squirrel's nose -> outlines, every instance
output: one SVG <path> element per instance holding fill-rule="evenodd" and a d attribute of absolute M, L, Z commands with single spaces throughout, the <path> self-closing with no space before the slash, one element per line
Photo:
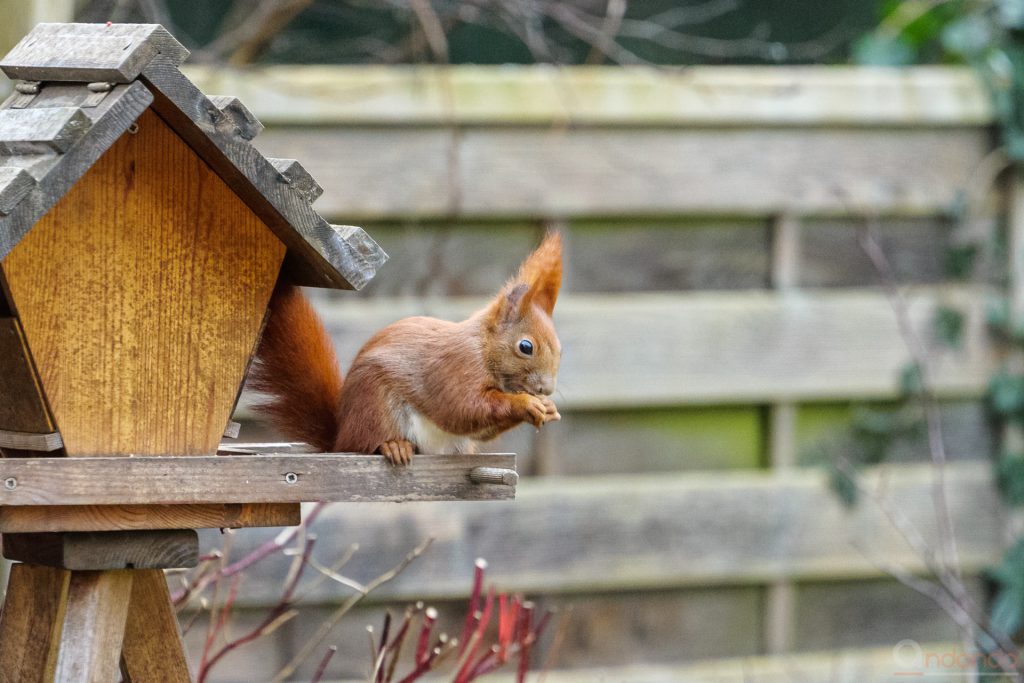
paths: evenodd
<path fill-rule="evenodd" d="M 550 395 L 554 393 L 555 383 L 553 378 L 544 378 L 539 380 L 536 389 L 537 394 L 544 395 Z"/>

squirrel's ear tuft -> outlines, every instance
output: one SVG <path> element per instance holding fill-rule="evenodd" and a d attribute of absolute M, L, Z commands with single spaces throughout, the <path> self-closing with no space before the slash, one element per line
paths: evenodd
<path fill-rule="evenodd" d="M 534 304 L 538 306 L 550 316 L 553 312 L 562 281 L 562 243 L 561 234 L 556 231 L 549 231 L 538 247 L 527 258 L 520 267 L 515 281 L 527 285 L 528 291 L 520 302 L 520 310 L 524 315 L 527 307 Z"/>

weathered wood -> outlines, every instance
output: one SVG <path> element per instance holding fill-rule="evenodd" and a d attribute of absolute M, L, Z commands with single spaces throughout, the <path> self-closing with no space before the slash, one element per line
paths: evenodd
<path fill-rule="evenodd" d="M 56 670 L 55 681 L 113 681 L 117 674 L 132 585 L 132 572 L 127 570 L 72 572 Z"/>
<path fill-rule="evenodd" d="M 584 409 L 684 404 L 763 403 L 775 400 L 884 399 L 899 396 L 899 375 L 911 358 L 886 295 L 876 290 L 809 291 L 783 296 L 767 292 L 573 296 L 567 293 L 559 301 L 554 318 L 564 350 L 556 399 L 560 407 Z M 907 298 L 911 320 L 924 339 L 930 339 L 935 310 L 942 304 L 966 310 L 963 349 L 934 348 L 931 360 L 936 389 L 943 395 L 981 396 L 995 363 L 985 332 L 984 312 L 986 296 L 984 290 L 956 288 L 922 288 L 909 291 Z M 458 321 L 485 302 L 481 300 L 326 301 L 317 303 L 345 368 L 372 334 L 401 317 L 424 314 Z"/>
<path fill-rule="evenodd" d="M 93 121 L 78 107 L 52 107 L 31 109 L 8 109 L 0 111 L 0 155 L 9 156 L 54 153 L 64 153 L 87 133 Z"/>
<path fill-rule="evenodd" d="M 415 455 L 410 466 L 394 467 L 379 455 L 321 454 L 315 455 L 261 455 L 107 458 L 25 458 L 0 460 L 0 506 L 63 505 L 124 505 L 230 503 L 285 503 L 309 501 L 496 500 L 515 498 L 515 486 L 471 483 L 468 473 L 477 466 L 514 470 L 515 455 Z"/>
<path fill-rule="evenodd" d="M 218 176 L 155 114 L 147 111 L 138 120 L 138 134 L 122 136 L 1 263 L 39 372 L 41 383 L 69 454 L 195 454 L 215 452 L 228 419 L 284 254 L 284 247 Z"/>
<path fill-rule="evenodd" d="M 359 289 L 367 283 L 388 257 L 365 232 L 357 228 L 341 232 L 335 231 L 310 205 L 306 197 L 280 181 L 280 175 L 270 162 L 242 137 L 235 134 L 235 127 L 221 125 L 226 116 L 178 71 L 176 62 L 156 59 L 143 71 L 144 80 L 157 92 L 154 107 L 270 228 L 289 249 L 286 267 L 296 284 L 353 289 Z"/>
<path fill-rule="evenodd" d="M 179 625 L 171 606 L 167 583 L 163 572 L 158 570 L 134 571 L 132 590 L 122 650 L 121 670 L 125 683 L 148 683 L 152 681 L 165 681 L 169 683 L 188 683 L 191 679 L 187 661 L 185 657 Z"/>
<path fill-rule="evenodd" d="M 993 115 L 988 93 L 971 69 L 927 66 L 896 69 L 832 66 L 826 68 L 697 66 L 681 70 L 636 67 L 612 68 L 525 66 L 390 67 L 384 66 L 306 66 L 290 64 L 232 69 L 216 66 L 188 65 L 183 70 L 202 90 L 236 93 L 266 122 L 278 125 L 557 125 L 658 126 L 915 125 L 932 126 L 989 125 Z"/>
<path fill-rule="evenodd" d="M 233 421 L 229 421 L 224 431 L 223 436 L 225 438 L 229 438 L 234 439 L 238 437 L 240 433 L 241 428 L 241 424 Z"/>
<path fill-rule="evenodd" d="M 439 506 L 425 504 L 337 506 L 324 511 L 313 527 L 321 545 L 374 547 L 374 553 L 358 553 L 345 568 L 348 576 L 377 576 L 424 537 L 436 537 L 431 551 L 369 598 L 373 600 L 410 599 L 432 600 L 466 595 L 472 583 L 472 557 L 486 557 L 490 564 L 489 579 L 505 590 L 544 594 L 647 590 L 691 586 L 758 585 L 786 578 L 796 581 L 878 578 L 887 576 L 879 566 L 897 565 L 910 572 L 925 571 L 923 560 L 893 527 L 877 504 L 866 498 L 854 511 L 845 508 L 830 487 L 825 472 L 817 468 L 783 473 L 749 472 L 635 475 L 631 477 L 526 480 L 520 483 L 516 502 Z M 975 573 L 1001 557 L 1000 504 L 994 490 L 988 462 L 950 464 L 947 471 L 949 505 L 965 574 Z M 918 530 L 927 544 L 937 542 L 929 465 L 887 466 L 866 475 L 865 486 L 877 492 Z M 265 604 L 278 598 L 280 577 L 289 557 L 256 566 L 247 574 L 247 591 L 239 599 L 247 604 Z M 327 581 L 304 597 L 312 603 L 338 600 L 346 588 Z M 236 537 L 232 552 L 245 553 L 269 538 L 268 533 L 253 531 Z"/>
<path fill-rule="evenodd" d="M 209 96 L 210 100 L 226 117 L 234 126 L 236 134 L 247 140 L 253 139 L 263 130 L 264 126 L 238 98 L 233 96 Z"/>
<path fill-rule="evenodd" d="M 2 537 L 4 558 L 12 560 L 72 570 L 153 569 L 194 567 L 198 561 L 198 537 L 194 530 L 70 532 L 20 534 L 4 533 Z"/>
<path fill-rule="evenodd" d="M 295 526 L 301 522 L 301 511 L 298 503 L 234 503 L 236 504 L 176 505 L 50 505 L 17 507 L 0 505 L 0 533 L 20 533 L 74 531 L 119 531 L 157 529 L 237 528 Z"/>
<path fill-rule="evenodd" d="M 16 318 L 0 317 L 0 398 L 0 431 L 44 435 L 54 432 L 54 426 L 47 409 L 21 328 Z M 0 447 L 6 445 L 0 441 Z"/>
<path fill-rule="evenodd" d="M 7 215 L 35 185 L 35 179 L 24 169 L 15 167 L 3 166 L 0 170 L 0 215 Z"/>
<path fill-rule="evenodd" d="M 0 680 L 6 683 L 48 682 L 53 680 L 59 643 L 62 631 L 70 577 L 70 571 L 48 567 L 19 564 L 11 566 L 0 626 Z"/>
<path fill-rule="evenodd" d="M 761 215 L 786 212 L 850 215 L 877 214 L 929 215 L 948 210 L 991 145 L 986 128 L 934 129 L 787 128 L 741 129 L 555 128 L 471 128 L 455 132 L 445 129 L 355 127 L 347 128 L 282 128 L 267 130 L 255 144 L 269 156 L 298 156 L 326 191 L 317 206 L 325 215 L 365 220 L 461 216 L 487 218 L 699 214 L 718 215 Z"/>
<path fill-rule="evenodd" d="M 965 667 L 960 665 L 964 657 L 970 657 L 959 644 L 951 641 L 942 643 L 920 642 L 921 656 L 917 657 L 916 650 L 903 650 L 899 660 L 893 652 L 898 641 L 878 649 L 845 650 L 822 653 L 790 653 L 783 656 L 734 658 L 688 663 L 673 663 L 655 664 L 644 662 L 624 666 L 590 667 L 575 669 L 554 669 L 545 673 L 545 679 L 553 683 L 591 683 L 595 681 L 614 681 L 618 683 L 746 683 L 789 683 L 794 680 L 825 681 L 832 683 L 904 683 L 908 680 L 925 679 L 924 673 L 915 673 L 922 668 L 927 672 L 926 680 L 956 683 L 965 679 Z M 926 667 L 906 667 L 918 663 L 928 663 Z"/>
<path fill-rule="evenodd" d="M 298 161 L 293 159 L 268 159 L 274 167 L 295 190 L 303 194 L 311 204 L 323 194 L 323 189 Z"/>
<path fill-rule="evenodd" d="M 63 448 L 63 443 L 59 433 L 40 434 L 9 431 L 0 431 L 0 448 L 42 452 L 51 452 Z"/>
<path fill-rule="evenodd" d="M 124 24 L 44 23 L 38 25 L 15 46 L 0 62 L 0 68 L 9 78 L 44 81 L 106 81 L 125 83 L 134 80 L 150 61 L 159 55 L 163 59 L 179 64 L 189 55 L 188 51 L 159 24 Z"/>
<path fill-rule="evenodd" d="M 36 187 L 19 202 L 9 215 L 0 217 L 0 259 L 4 258 L 36 224 L 69 190 L 116 140 L 120 138 L 152 101 L 153 96 L 143 84 L 136 82 L 117 86 L 97 106 L 81 110 L 94 122 L 89 130 L 87 144 L 73 145 L 67 152 L 56 157 L 33 156 L 4 158 L 4 166 L 25 167 L 33 174 L 37 181 Z M 47 88 L 36 99 L 46 98 Z"/>

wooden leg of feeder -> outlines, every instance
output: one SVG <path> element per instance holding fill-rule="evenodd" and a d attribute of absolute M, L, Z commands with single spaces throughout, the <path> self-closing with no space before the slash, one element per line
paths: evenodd
<path fill-rule="evenodd" d="M 139 570 L 134 572 L 132 593 L 122 651 L 121 670 L 125 683 L 147 683 L 151 681 L 166 681 L 170 683 L 187 683 L 191 680 L 178 623 L 173 610 L 165 577 L 161 570 Z"/>
<path fill-rule="evenodd" d="M 62 569 L 18 563 L 12 566 L 3 611 L 0 615 L 0 681 L 7 683 L 22 683 L 53 680 L 62 628 L 71 572 Z"/>
<path fill-rule="evenodd" d="M 56 681 L 113 681 L 117 678 L 134 573 L 128 569 L 107 571 L 71 571 L 66 611 L 56 669 Z"/>

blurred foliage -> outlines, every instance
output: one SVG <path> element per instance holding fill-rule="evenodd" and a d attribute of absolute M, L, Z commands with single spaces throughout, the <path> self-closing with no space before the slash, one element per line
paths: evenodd
<path fill-rule="evenodd" d="M 539 0 L 527 3 L 509 3 L 498 0 L 431 0 L 417 4 L 435 17 L 444 30 L 447 61 L 454 64 L 551 63 L 649 63 L 659 65 L 793 63 L 839 63 L 849 61 L 854 41 L 877 22 L 875 5 L 854 0 L 647 0 L 640 2 L 597 0 Z M 261 48 L 255 61 L 277 63 L 412 63 L 437 60 L 424 36 L 425 28 L 415 3 L 401 0 L 311 0 Z M 254 23 L 260 13 L 261 0 L 89 0 L 79 15 L 85 21 L 162 21 L 196 53 L 245 22 Z M 622 50 L 601 56 L 599 33 L 608 29 Z"/>

